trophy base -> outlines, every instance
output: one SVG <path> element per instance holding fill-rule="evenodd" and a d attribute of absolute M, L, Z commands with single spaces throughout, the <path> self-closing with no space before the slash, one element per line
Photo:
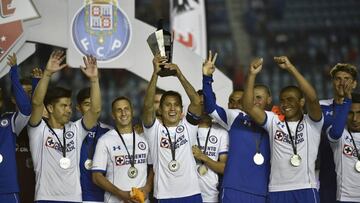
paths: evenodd
<path fill-rule="evenodd" d="M 176 70 L 171 70 L 162 68 L 158 73 L 159 76 L 162 77 L 172 76 L 176 75 Z"/>

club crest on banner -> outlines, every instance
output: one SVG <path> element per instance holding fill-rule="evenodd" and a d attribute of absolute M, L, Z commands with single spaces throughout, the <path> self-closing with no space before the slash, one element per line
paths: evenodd
<path fill-rule="evenodd" d="M 131 28 L 129 19 L 126 15 L 118 6 L 117 0 L 86 0 L 85 4 L 75 15 L 73 19 L 71 29 L 72 39 L 75 46 L 83 55 L 93 55 L 100 61 L 109 61 L 118 57 L 127 49 L 131 36 Z"/>

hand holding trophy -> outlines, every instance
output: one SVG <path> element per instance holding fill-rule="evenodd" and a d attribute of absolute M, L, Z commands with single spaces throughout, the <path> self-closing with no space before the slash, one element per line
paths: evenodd
<path fill-rule="evenodd" d="M 166 63 L 171 63 L 172 61 L 172 55 L 173 39 L 170 32 L 162 28 L 162 20 L 160 20 L 158 24 L 158 29 L 148 37 L 147 42 L 154 56 L 159 55 L 162 57 L 166 57 L 167 60 Z M 176 75 L 176 70 L 171 69 L 167 68 L 163 65 L 161 65 L 161 70 L 157 74 L 161 77 L 172 76 Z"/>

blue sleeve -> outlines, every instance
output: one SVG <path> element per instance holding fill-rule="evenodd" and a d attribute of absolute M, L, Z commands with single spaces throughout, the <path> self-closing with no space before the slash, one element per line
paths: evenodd
<path fill-rule="evenodd" d="M 209 114 L 215 111 L 217 112 L 220 117 L 223 121 L 223 122 L 227 123 L 227 118 L 225 110 L 221 107 L 216 104 L 216 98 L 212 88 L 212 83 L 213 81 L 212 76 L 207 76 L 203 75 L 203 89 L 204 99 L 205 111 Z"/>
<path fill-rule="evenodd" d="M 32 78 L 32 91 L 33 89 L 31 97 L 32 96 L 33 96 L 34 91 L 38 84 L 40 80 L 40 78 Z"/>
<path fill-rule="evenodd" d="M 12 86 L 13 93 L 18 107 L 20 112 L 25 115 L 28 116 L 31 114 L 31 106 L 30 99 L 26 93 L 25 92 L 19 80 L 19 78 L 17 70 L 18 66 L 16 65 L 15 65 L 11 67 L 10 71 L 10 75 Z"/>
<path fill-rule="evenodd" d="M 329 131 L 329 136 L 333 139 L 337 140 L 341 137 L 346 124 L 347 120 L 348 113 L 350 110 L 352 102 L 350 99 L 346 98 L 345 98 L 343 102 L 343 104 L 335 104 L 334 109 L 335 107 L 334 117 L 334 121 Z"/>

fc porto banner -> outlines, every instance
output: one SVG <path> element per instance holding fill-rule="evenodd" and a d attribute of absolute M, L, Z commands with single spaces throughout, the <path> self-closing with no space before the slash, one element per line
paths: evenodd
<path fill-rule="evenodd" d="M 87 1 L 76 14 L 71 24 L 71 28 L 72 40 L 78 50 L 84 55 L 89 54 L 93 55 L 100 61 L 109 61 L 121 56 L 124 51 L 128 47 L 131 35 L 130 22 L 123 10 L 118 6 L 117 1 L 105 0 L 100 0 L 98 1 Z"/>
<path fill-rule="evenodd" d="M 205 5 L 204 0 L 170 0 L 170 12 L 171 28 L 174 33 L 175 40 L 187 47 L 197 54 L 201 56 L 202 58 L 206 58 L 207 52 L 206 26 Z"/>
<path fill-rule="evenodd" d="M 153 55 L 146 41 L 149 35 L 157 29 L 135 18 L 135 0 L 1 0 L 0 12 L 0 48 L 2 45 L 0 64 L 0 78 L 8 72 L 9 68 L 6 64 L 6 56 L 10 53 L 17 53 L 19 64 L 35 51 L 35 43 L 41 43 L 59 47 L 66 49 L 66 62 L 70 67 L 77 68 L 83 64 L 82 56 L 92 54 L 98 59 L 99 68 L 126 69 L 146 80 L 150 79 L 153 71 L 152 64 Z M 206 50 L 204 37 L 199 45 L 196 34 L 181 31 L 177 36 L 177 41 L 174 41 L 173 52 L 173 62 L 179 66 L 184 74 L 194 87 L 201 88 L 201 65 L 203 61 L 201 57 L 182 45 L 187 44 L 194 48 L 201 47 Z M 220 71 L 215 71 L 214 76 L 218 82 L 213 85 L 214 91 L 219 92 L 219 98 L 227 98 L 231 91 L 231 81 Z M 171 89 L 177 91 L 183 95 L 187 95 L 179 81 L 169 77 L 158 80 L 158 86 L 166 90 Z M 200 3 L 196 1 L 183 1 L 190 13 Z M 220 104 L 226 104 L 226 100 L 219 99 Z M 186 98 L 184 104 L 189 102 Z M 158 12 L 154 10 L 148 12 Z"/>

